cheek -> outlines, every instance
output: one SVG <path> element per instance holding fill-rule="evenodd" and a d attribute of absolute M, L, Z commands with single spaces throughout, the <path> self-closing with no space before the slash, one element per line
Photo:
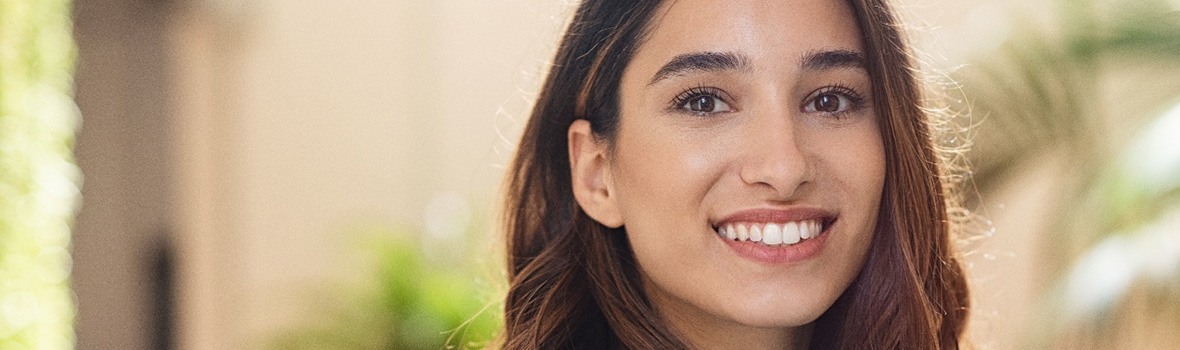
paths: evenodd
<path fill-rule="evenodd" d="M 818 165 L 819 177 L 830 177 L 832 181 L 820 181 L 825 191 L 832 191 L 845 197 L 848 203 L 859 210 L 872 210 L 874 215 L 879 202 L 884 184 L 885 161 L 883 144 L 877 127 L 873 124 L 867 124 L 863 127 L 825 134 L 817 133 L 819 137 L 811 141 L 817 145 L 820 153 Z"/>
<path fill-rule="evenodd" d="M 660 212 L 673 211 L 677 214 L 668 217 L 676 217 L 699 213 L 705 195 L 723 168 L 725 152 L 714 142 L 715 138 L 707 136 L 700 137 L 681 130 L 636 122 L 627 130 L 620 130 L 613 155 L 612 178 L 625 221 L 646 221 Z"/>
<path fill-rule="evenodd" d="M 875 127 L 867 138 L 871 141 L 861 144 L 861 149 L 857 149 L 858 157 L 864 160 L 863 166 L 856 169 L 856 177 L 860 183 L 864 186 L 864 192 L 867 200 L 873 208 L 873 213 L 876 213 L 876 207 L 879 205 L 884 185 L 885 171 L 885 160 L 883 144 L 879 133 Z"/>
<path fill-rule="evenodd" d="M 822 194 L 829 200 L 840 203 L 840 221 L 841 232 L 846 232 L 838 239 L 844 243 L 832 246 L 842 251 L 840 255 L 846 257 L 848 263 L 860 262 L 866 252 L 875 232 L 885 179 L 885 169 L 884 148 L 878 129 L 874 123 L 854 128 L 815 133 L 816 137 L 811 142 L 815 145 L 817 173 L 815 191 Z M 853 264 L 848 266 L 849 271 L 854 271 Z"/>
<path fill-rule="evenodd" d="M 851 191 L 850 195 L 857 198 L 858 202 L 871 207 L 875 210 L 879 203 L 884 184 L 885 166 L 883 145 L 878 132 L 874 128 L 870 131 L 866 131 L 859 139 L 864 141 L 845 146 L 847 150 L 844 155 L 844 163 L 852 165 L 843 168 L 845 184 Z"/>
<path fill-rule="evenodd" d="M 839 169 L 839 181 L 840 190 L 847 198 L 846 214 L 841 216 L 849 219 L 848 228 L 856 234 L 848 238 L 847 253 L 855 267 L 850 266 L 849 282 L 860 268 L 869 249 L 870 244 L 877 229 L 879 210 L 884 186 L 885 168 L 884 149 L 880 134 L 876 126 L 862 131 L 856 137 L 850 139 L 859 141 L 845 144 L 842 152 L 836 157 L 842 165 Z"/>
<path fill-rule="evenodd" d="M 707 217 L 708 197 L 725 168 L 727 151 L 714 135 L 696 135 L 697 130 L 683 128 L 673 124 L 646 123 L 631 120 L 617 135 L 612 165 L 612 182 L 625 229 L 643 275 L 661 286 L 683 286 L 684 281 L 694 280 L 687 271 L 704 271 L 711 268 L 706 259 L 700 259 L 701 254 L 720 254 L 710 242 L 715 239 Z M 651 121 L 662 117 L 645 115 Z M 683 254 L 688 251 L 697 252 L 693 254 Z"/>

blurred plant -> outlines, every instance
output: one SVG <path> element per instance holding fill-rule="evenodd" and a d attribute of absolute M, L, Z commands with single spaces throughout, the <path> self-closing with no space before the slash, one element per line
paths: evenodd
<path fill-rule="evenodd" d="M 364 242 L 361 249 L 368 258 L 368 277 L 359 288 L 344 290 L 318 290 L 321 295 L 312 300 L 311 306 L 316 309 L 307 325 L 286 332 L 275 338 L 269 347 L 276 349 L 410 349 L 480 348 L 494 337 L 499 329 L 500 316 L 498 304 L 489 302 L 495 289 L 481 282 L 480 268 L 471 261 L 437 258 L 446 255 L 426 249 L 414 238 L 424 236 L 404 234 L 388 228 L 375 227 L 357 231 Z M 460 249 L 464 242 L 460 239 L 448 248 Z"/>
<path fill-rule="evenodd" d="M 79 178 L 71 156 L 78 114 L 71 98 L 74 50 L 69 0 L 0 0 L 0 349 L 68 349 L 73 345 L 72 321 L 74 313 L 69 288 L 70 257 L 68 247 Z"/>
<path fill-rule="evenodd" d="M 1051 204 L 1043 229 L 1045 281 L 1057 281 L 1041 287 L 1046 292 L 1029 346 L 1037 348 L 1060 346 L 1069 348 L 1135 346 L 1130 338 L 1109 336 L 1136 327 L 1142 328 L 1145 319 L 1172 331 L 1132 339 L 1177 339 L 1180 326 L 1180 243 L 1180 199 L 1180 108 L 1163 115 L 1180 97 L 1180 9 L 1165 1 L 1123 1 L 1061 0 L 1062 18 L 1049 30 L 1039 30 L 1030 24 L 1016 29 L 997 52 L 989 53 L 954 74 L 970 104 L 971 113 L 981 120 L 972 151 L 973 181 L 984 198 L 1031 168 L 1051 168 L 1055 178 L 1053 197 L 1044 199 Z M 1137 309 L 1125 307 L 1150 299 L 1151 307 Z M 1169 128 L 1163 136 L 1151 137 L 1151 132 Z"/>

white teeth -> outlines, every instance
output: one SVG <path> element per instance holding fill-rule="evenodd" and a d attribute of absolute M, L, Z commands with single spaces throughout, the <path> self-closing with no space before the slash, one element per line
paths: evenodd
<path fill-rule="evenodd" d="M 730 240 L 758 242 L 767 245 L 792 245 L 804 240 L 814 238 L 822 232 L 822 222 L 815 220 L 809 220 L 800 222 L 772 223 L 731 223 L 717 228 L 717 232 L 720 236 Z"/>
<path fill-rule="evenodd" d="M 799 225 L 797 222 L 789 222 L 784 225 L 783 230 L 783 243 L 790 244 L 798 243 L 801 239 Z"/>
<path fill-rule="evenodd" d="M 803 233 L 805 227 L 808 237 L 811 238 L 817 236 L 819 232 L 818 231 L 814 222 L 807 222 L 809 223 L 804 223 L 800 225 L 801 231 L 801 237 Z"/>
<path fill-rule="evenodd" d="M 769 245 L 774 245 L 783 243 L 783 237 L 782 232 L 778 224 L 771 223 L 766 225 L 766 227 L 764 230 L 762 243 Z"/>

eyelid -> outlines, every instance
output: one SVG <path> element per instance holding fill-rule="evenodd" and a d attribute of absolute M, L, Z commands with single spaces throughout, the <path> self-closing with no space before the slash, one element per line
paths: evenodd
<path fill-rule="evenodd" d="M 832 114 L 838 116 L 843 114 L 857 111 L 866 106 L 867 98 L 855 89 L 841 84 L 834 84 L 822 87 L 813 91 L 804 98 L 800 107 L 801 110 L 806 111 L 807 107 L 814 102 L 816 98 L 825 93 L 837 93 L 843 95 L 848 98 L 851 105 L 847 110 L 833 113 L 829 112 L 820 112 L 818 113 Z"/>
<path fill-rule="evenodd" d="M 718 99 L 725 103 L 735 110 L 737 109 L 734 103 L 734 99 L 722 89 L 710 86 L 697 86 L 686 90 L 678 94 L 670 101 L 668 109 L 671 111 L 684 111 L 681 107 L 685 103 L 691 98 L 704 95 L 710 96 Z"/>

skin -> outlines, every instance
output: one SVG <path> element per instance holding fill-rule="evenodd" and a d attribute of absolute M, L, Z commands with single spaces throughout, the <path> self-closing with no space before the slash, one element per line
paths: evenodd
<path fill-rule="evenodd" d="M 665 3 L 622 76 L 619 128 L 614 140 L 603 140 L 592 133 L 586 120 L 575 121 L 568 133 L 575 198 L 591 217 L 609 227 L 624 227 L 645 280 L 644 289 L 659 314 L 695 348 L 804 348 L 809 340 L 810 324 L 829 308 L 860 271 L 875 228 L 884 179 L 884 156 L 877 118 L 872 108 L 870 79 L 863 67 L 853 64 L 819 67 L 802 64 L 820 52 L 864 53 L 851 9 L 843 1 L 763 0 L 733 2 L 683 0 Z M 788 209 L 802 206 L 820 208 L 837 216 L 821 251 L 804 261 L 771 264 L 739 256 L 713 228 L 727 215 L 751 209 Z M 666 65 L 677 58 L 702 52 L 723 53 L 739 58 L 740 64 L 706 69 L 684 69 L 655 78 Z"/>

